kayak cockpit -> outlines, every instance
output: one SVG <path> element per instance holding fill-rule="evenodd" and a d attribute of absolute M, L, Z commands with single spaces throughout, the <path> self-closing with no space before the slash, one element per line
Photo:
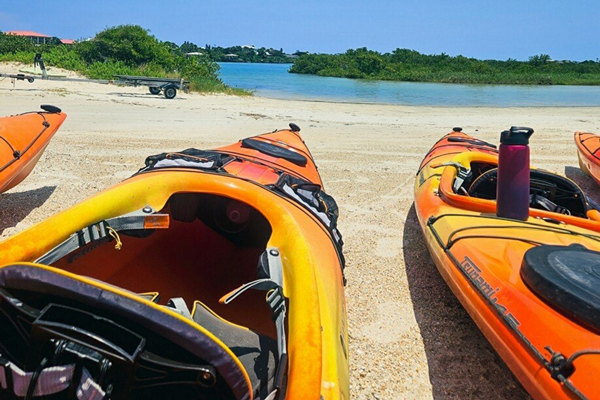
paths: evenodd
<path fill-rule="evenodd" d="M 581 189 L 572 181 L 561 176 L 542 170 L 532 169 L 530 173 L 530 208 L 587 218 L 587 204 L 585 196 Z M 497 186 L 498 168 L 494 165 L 478 163 L 471 163 L 471 172 L 458 188 L 457 193 L 462 193 L 475 198 L 497 200 Z"/>
<path fill-rule="evenodd" d="M 466 153 L 456 157 L 450 162 L 435 167 L 444 166 L 445 168 L 440 179 L 439 191 L 441 196 L 449 203 L 460 208 L 483 212 L 495 212 L 496 202 L 496 191 L 498 170 L 496 157 L 479 153 Z M 569 179 L 547 171 L 532 168 L 530 178 L 530 215 L 545 218 L 558 218 L 562 220 L 571 222 L 584 219 L 600 220 L 600 214 L 589 206 L 587 198 L 579 186 Z"/>
<path fill-rule="evenodd" d="M 167 305 L 169 298 L 183 298 L 191 310 L 194 301 L 200 301 L 225 319 L 271 336 L 275 335 L 269 310 L 264 301 L 264 293 L 247 293 L 243 302 L 224 305 L 218 302 L 221 297 L 232 290 L 257 278 L 257 267 L 261 254 L 265 252 L 272 229 L 265 217 L 255 209 L 234 199 L 202 193 L 179 193 L 171 196 L 164 208 L 155 214 L 169 216 L 169 229 L 120 230 L 119 239 L 122 244 L 120 250 L 115 250 L 115 243 L 109 235 L 103 243 L 95 241 L 54 261 L 51 265 L 66 271 L 83 275 L 138 293 L 158 293 L 154 301 L 158 304 Z"/>
<path fill-rule="evenodd" d="M 83 244 L 79 238 L 86 235 L 85 230 L 73 234 L 75 246 L 71 246 L 68 240 L 39 259 L 38 264 L 14 265 L 0 269 L 0 353 L 6 356 L 22 371 L 46 370 L 50 366 L 84 368 L 90 379 L 104 392 L 113 390 L 112 398 L 160 399 L 177 398 L 266 398 L 277 387 L 276 374 L 282 364 L 279 332 L 273 309 L 265 300 L 265 290 L 245 290 L 241 299 L 223 305 L 220 298 L 251 281 L 264 280 L 275 252 L 266 247 L 272 233 L 271 224 L 257 209 L 235 199 L 205 193 L 178 193 L 172 195 L 161 211 L 148 209 L 123 217 L 87 228 L 96 232 Z M 72 390 L 76 390 L 82 379 L 71 374 Z M 148 224 L 148 217 L 153 217 L 157 225 Z"/>

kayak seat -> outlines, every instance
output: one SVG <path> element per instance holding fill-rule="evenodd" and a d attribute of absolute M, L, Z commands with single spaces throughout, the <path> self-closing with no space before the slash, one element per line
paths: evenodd
<path fill-rule="evenodd" d="M 173 219 L 183 222 L 193 222 L 197 217 L 198 209 L 200 205 L 200 199 L 202 198 L 195 193 L 179 193 L 176 195 L 172 196 L 169 201 L 170 213 Z"/>
<path fill-rule="evenodd" d="M 247 371 L 253 386 L 254 397 L 258 399 L 265 399 L 273 389 L 274 377 L 276 370 L 277 341 L 267 336 L 259 334 L 245 327 L 234 324 L 222 318 L 200 301 L 195 301 L 191 319 L 206 328 L 228 346 L 243 364 Z"/>
<path fill-rule="evenodd" d="M 532 248 L 526 252 L 522 263 L 521 274 L 524 281 L 534 293 L 564 315 L 592 330 L 600 331 L 600 252 L 592 251 L 580 245 L 575 244 L 570 246 L 563 246 L 543 245 Z"/>
<path fill-rule="evenodd" d="M 230 241 L 238 248 L 246 247 L 264 248 L 272 231 L 269 221 L 257 210 L 240 201 L 230 198 L 201 193 L 176 193 L 171 196 L 168 202 L 168 212 L 173 220 L 177 222 L 191 223 L 199 220 L 212 230 Z M 245 216 L 236 220 L 231 218 L 232 213 Z"/>
<path fill-rule="evenodd" d="M 210 329 L 174 315 L 164 307 L 146 301 L 137 294 L 91 279 L 67 273 L 51 267 L 33 264 L 11 264 L 0 268 L 0 358 L 4 357 L 25 371 L 35 371 L 39 368 L 84 363 L 83 367 L 106 389 L 112 385 L 112 398 L 149 399 L 250 399 L 252 391 L 249 373 L 254 369 L 246 370 L 245 366 L 222 341 L 216 340 Z M 61 360 L 52 355 L 63 349 Z M 78 353 L 85 353 L 86 357 L 73 357 Z M 0 385 L 0 399 L 4 395 Z M 108 364 L 110 370 L 102 372 Z"/>
<path fill-rule="evenodd" d="M 533 169 L 530 173 L 530 180 L 531 208 L 542 209 L 554 212 L 563 213 L 586 218 L 588 209 L 586 197 L 582 190 L 573 182 L 568 179 L 549 172 L 537 169 Z M 498 170 L 497 168 L 492 168 L 482 173 L 473 179 L 468 188 L 468 192 L 469 196 L 478 198 L 494 200 L 498 197 L 496 191 Z"/>

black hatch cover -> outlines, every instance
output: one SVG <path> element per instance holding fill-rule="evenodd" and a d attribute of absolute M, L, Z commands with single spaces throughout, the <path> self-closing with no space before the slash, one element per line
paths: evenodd
<path fill-rule="evenodd" d="M 537 295 L 566 316 L 579 323 L 600 331 L 600 252 L 592 251 L 578 244 L 569 246 L 558 246 L 544 245 L 532 248 L 525 253 L 521 270 L 521 276 L 526 283 Z"/>
<path fill-rule="evenodd" d="M 284 159 L 297 165 L 301 166 L 305 166 L 307 163 L 307 158 L 300 154 L 279 146 L 259 140 L 247 138 L 242 140 L 242 147 L 253 149 L 265 154 L 275 157 Z"/>

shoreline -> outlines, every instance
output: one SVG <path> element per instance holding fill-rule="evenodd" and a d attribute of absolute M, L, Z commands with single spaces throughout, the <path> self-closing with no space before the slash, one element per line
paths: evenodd
<path fill-rule="evenodd" d="M 319 103 L 336 104 L 367 105 L 374 105 L 408 107 L 413 107 L 417 108 L 421 107 L 442 108 L 488 108 L 493 109 L 497 108 L 501 109 L 512 108 L 600 108 L 600 103 L 597 105 L 505 105 L 498 105 L 494 106 L 488 105 L 455 105 L 411 104 L 397 103 L 375 102 L 346 101 L 340 100 L 339 101 L 323 99 L 309 99 L 295 98 L 273 97 L 256 94 L 252 89 L 243 89 L 246 90 L 252 91 L 253 97 L 281 101 L 293 101 Z"/>

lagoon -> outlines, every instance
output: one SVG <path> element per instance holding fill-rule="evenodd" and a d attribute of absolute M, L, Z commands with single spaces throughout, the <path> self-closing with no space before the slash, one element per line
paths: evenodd
<path fill-rule="evenodd" d="M 269 98 L 320 101 L 435 106 L 481 106 L 504 107 L 540 106 L 600 106 L 600 86 L 534 86 L 512 85 L 478 85 L 404 82 L 359 80 L 287 73 L 290 64 L 221 63 L 220 77 L 225 83 L 231 86 L 252 90 L 256 95 Z"/>

